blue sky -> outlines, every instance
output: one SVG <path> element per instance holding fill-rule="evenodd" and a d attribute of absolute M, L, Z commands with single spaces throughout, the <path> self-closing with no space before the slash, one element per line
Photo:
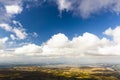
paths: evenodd
<path fill-rule="evenodd" d="M 16 15 L 16 20 L 20 21 L 25 28 L 29 32 L 37 32 L 35 33 L 39 34 L 39 43 L 45 42 L 46 41 L 53 35 L 59 33 L 63 33 L 69 37 L 71 39 L 76 35 L 81 35 L 85 32 L 88 32 L 93 33 L 101 37 L 103 36 L 102 32 L 104 32 L 107 28 L 111 27 L 113 28 L 119 25 L 120 25 L 119 21 L 120 19 L 119 15 L 118 15 L 115 13 L 107 12 L 103 12 L 98 14 L 92 15 L 87 18 L 84 18 L 78 15 L 73 15 L 71 11 L 67 12 L 64 10 L 62 13 L 62 17 L 59 16 L 60 13 L 57 7 L 57 5 L 52 5 L 48 3 L 46 3 L 46 5 L 39 6 L 28 8 L 30 9 L 24 9 L 22 13 L 17 16 Z"/>
<path fill-rule="evenodd" d="M 12 61 L 12 57 L 16 58 L 15 59 L 19 57 L 18 61 L 21 61 L 24 57 L 28 57 L 31 59 L 38 57 L 36 58 L 42 59 L 55 58 L 59 60 L 63 57 L 70 57 L 70 59 L 73 59 L 73 57 L 89 57 L 93 58 L 97 56 L 119 56 L 120 50 L 119 51 L 120 45 L 120 21 L 120 1 L 118 0 L 105 0 L 104 2 L 100 0 L 73 0 L 75 1 L 69 0 L 10 0 L 8 1 L 0 0 L 0 53 L 0 57 L 5 59 L 6 60 L 8 59 Z"/>

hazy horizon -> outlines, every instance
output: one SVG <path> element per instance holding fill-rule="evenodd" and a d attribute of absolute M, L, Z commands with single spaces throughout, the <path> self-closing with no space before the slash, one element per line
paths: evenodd
<path fill-rule="evenodd" d="M 58 64 L 63 65 L 61 64 L 66 65 L 64 64 L 69 65 L 74 65 L 72 66 L 77 65 L 88 65 L 92 64 L 90 65 L 97 64 L 120 64 L 120 57 L 118 56 L 108 56 L 110 57 L 106 56 L 100 56 L 92 57 L 89 56 L 85 57 L 73 57 L 75 58 L 71 57 L 73 58 L 67 57 L 65 57 L 61 58 L 63 57 L 59 58 L 49 58 L 45 59 L 43 56 L 43 58 L 37 57 L 39 58 L 30 58 L 30 56 L 28 60 L 28 57 L 18 58 L 19 57 L 15 58 L 11 59 L 12 58 L 5 59 L 1 58 L 2 60 L 0 62 L 1 66 L 3 64 L 17 64 L 15 65 L 20 64 L 29 64 L 27 65 L 32 64 L 36 64 L 40 65 L 38 64 L 47 65 L 60 65 Z M 25 59 L 22 58 L 27 58 Z"/>

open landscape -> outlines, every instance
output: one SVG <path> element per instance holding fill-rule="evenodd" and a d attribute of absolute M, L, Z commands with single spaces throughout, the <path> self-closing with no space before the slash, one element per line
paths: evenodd
<path fill-rule="evenodd" d="M 120 0 L 0 0 L 0 80 L 120 80 Z"/>
<path fill-rule="evenodd" d="M 120 67 L 117 67 L 120 65 L 116 65 L 114 66 L 112 65 L 108 67 L 102 66 L 92 66 L 76 67 L 71 67 L 67 66 L 61 67 L 48 67 L 32 66 L 20 66 L 9 68 L 1 68 L 0 71 L 0 80 L 120 80 Z"/>

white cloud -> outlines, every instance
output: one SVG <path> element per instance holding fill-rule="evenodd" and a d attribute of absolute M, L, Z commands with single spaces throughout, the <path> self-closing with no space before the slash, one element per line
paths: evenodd
<path fill-rule="evenodd" d="M 0 39 L 0 43 L 5 44 L 5 43 L 8 39 L 8 37 L 5 37 Z"/>
<path fill-rule="evenodd" d="M 7 32 L 7 34 L 11 35 L 9 37 L 13 40 L 23 40 L 27 38 L 28 36 L 28 34 L 33 34 L 31 33 L 26 33 L 26 29 L 22 25 L 20 22 L 15 20 L 16 15 L 20 14 L 23 10 L 24 9 L 23 5 L 25 1 L 27 4 L 32 3 L 34 2 L 38 4 L 38 0 L 37 2 L 32 0 L 25 0 L 27 1 L 21 0 L 11 0 L 7 1 L 3 0 L 0 0 L 0 5 L 1 3 L 0 8 L 0 28 L 6 30 Z M 29 37 L 33 36 L 37 37 L 38 35 L 38 34 L 34 32 L 34 34 L 33 35 L 29 35 Z"/>
<path fill-rule="evenodd" d="M 73 14 L 76 14 L 82 16 L 84 18 L 88 18 L 90 15 L 98 13 L 102 11 L 109 11 L 116 12 L 118 15 L 120 12 L 120 0 L 103 0 L 105 1 L 99 0 L 73 0 L 75 1 L 71 0 L 57 0 L 58 8 L 60 11 L 65 10 L 65 9 L 73 12 Z"/>
<path fill-rule="evenodd" d="M 4 0 L 0 0 L 0 29 L 2 29 L 6 31 L 7 32 L 3 33 L 3 34 L 8 37 L 3 38 L 0 38 L 0 57 L 9 57 L 14 56 L 16 55 L 12 53 L 14 53 L 14 49 L 10 50 L 8 48 L 21 46 L 21 44 L 20 43 L 16 43 L 18 39 L 19 40 L 24 40 L 28 37 L 28 33 L 27 33 L 25 28 L 24 28 L 20 22 L 15 20 L 16 15 L 20 14 L 23 10 L 24 9 L 23 5 L 25 1 L 25 0 L 7 0 L 9 1 Z M 35 38 L 36 37 L 38 36 L 37 33 L 34 33 Z M 35 2 L 31 0 L 26 0 L 28 3 L 30 1 Z M 2 34 L 0 35 L 4 37 Z M 15 51 L 17 50 L 19 49 L 15 49 Z M 36 3 L 38 4 L 37 1 Z M 10 38 L 11 38 L 10 40 L 9 38 Z M 8 42 L 8 38 L 9 40 Z M 8 34 L 5 34 L 6 33 Z"/>
<path fill-rule="evenodd" d="M 8 24 L 2 23 L 1 25 L 0 23 L 0 28 L 1 28 L 7 31 L 11 31 L 12 29 Z"/>
<path fill-rule="evenodd" d="M 63 47 L 61 48 L 65 47 L 65 46 L 68 41 L 68 39 L 64 34 L 60 33 L 58 34 L 57 34 L 53 36 L 52 37 L 51 39 L 47 41 L 46 45 L 48 45 L 48 47 L 55 48 L 59 48 Z"/>
<path fill-rule="evenodd" d="M 6 42 L 7 40 L 8 42 L 8 37 L 3 37 L 5 38 L 0 38 L 0 50 L 3 51 L 2 49 Z"/>
<path fill-rule="evenodd" d="M 71 40 L 68 40 L 67 36 L 64 36 L 66 35 L 60 33 L 55 35 L 49 40 L 45 43 L 47 44 L 42 45 L 43 53 L 43 54 L 48 55 L 64 56 L 76 56 L 91 55 L 102 55 L 98 53 L 98 48 L 101 47 L 110 45 L 110 41 L 105 38 L 100 39 L 95 35 L 87 32 L 85 33 L 81 36 L 75 37 Z"/>
<path fill-rule="evenodd" d="M 18 5 L 6 5 L 5 8 L 6 8 L 6 12 L 9 14 L 17 14 L 21 13 L 22 9 L 22 7 Z"/>
<path fill-rule="evenodd" d="M 0 50 L 0 53 L 3 53 L 0 56 L 4 56 L 5 58 L 5 55 L 10 56 L 10 55 L 15 56 L 33 56 L 33 57 L 37 55 L 38 57 L 41 56 L 49 56 L 53 57 L 58 56 L 72 56 L 70 57 L 79 56 L 83 56 L 90 55 L 88 56 L 109 55 L 120 55 L 120 41 L 120 26 L 118 26 L 114 29 L 112 29 L 110 28 L 105 31 L 104 34 L 111 37 L 113 39 L 109 39 L 106 37 L 100 38 L 96 35 L 91 33 L 86 32 L 81 35 L 77 37 L 73 37 L 72 41 L 71 39 L 70 41 L 66 35 L 61 33 L 53 35 L 47 42 L 45 42 L 41 45 L 29 44 L 25 44 L 20 47 L 18 46 L 16 47 L 12 50 L 8 52 L 7 50 Z M 90 16 L 91 14 L 95 14 L 100 11 L 105 10 L 110 11 L 108 10 L 118 13 L 120 12 L 120 1 L 118 0 L 103 0 L 105 1 L 97 0 L 57 0 L 58 8 L 61 11 L 65 10 L 68 11 L 73 11 L 74 15 L 76 13 L 80 15 L 85 18 Z M 3 11 L 0 11 L 2 15 L 7 16 L 5 17 L 11 21 L 15 26 L 8 25 L 10 24 L 8 23 L 4 23 L 7 21 L 2 20 L 3 22 L 2 23 L 0 18 L 0 28 L 1 28 L 9 32 L 10 34 L 10 38 L 13 40 L 21 40 L 26 39 L 28 35 L 20 22 L 17 21 L 12 19 L 15 16 L 12 16 L 21 13 L 23 9 L 22 6 L 21 0 L 14 0 L 14 2 L 9 2 L 11 1 L 6 2 L 5 0 L 0 0 L 1 3 L 5 5 L 4 6 L 6 10 L 6 13 L 3 9 Z M 1 41 L 4 45 L 8 39 L 7 37 L 5 38 L 0 39 L 0 43 Z M 37 33 L 33 33 L 33 36 L 38 36 Z M 4 53 L 10 53 L 9 55 Z M 2 14 L 2 12 L 3 12 L 6 14 Z M 15 9 L 12 8 L 14 7 Z M 2 17 L 1 15 L 0 17 Z"/>
<path fill-rule="evenodd" d="M 120 44 L 118 45 L 112 45 L 104 47 L 106 46 L 103 47 L 101 47 L 98 49 L 98 53 L 102 55 L 120 55 Z"/>
<path fill-rule="evenodd" d="M 114 42 L 118 44 L 120 44 L 120 26 L 118 26 L 114 29 L 110 29 L 112 28 L 107 29 L 104 33 L 105 34 L 112 37 Z"/>
<path fill-rule="evenodd" d="M 58 7 L 60 11 L 67 10 L 69 10 L 71 7 L 71 2 L 70 2 L 67 0 L 58 0 L 57 3 L 59 6 Z"/>
<path fill-rule="evenodd" d="M 1 9 L 0 7 L 0 15 L 1 19 L 0 17 L 0 23 L 9 22 L 10 24 L 11 20 L 12 19 L 14 18 L 12 17 L 16 17 L 14 16 L 22 12 L 23 8 L 22 7 L 22 0 L 12 0 L 6 1 L 4 0 L 0 0 L 1 7 L 0 5 Z"/>
<path fill-rule="evenodd" d="M 13 28 L 13 32 L 15 33 L 17 38 L 20 39 L 25 39 L 27 36 L 27 34 L 23 28 Z"/>
<path fill-rule="evenodd" d="M 15 48 L 14 49 L 12 53 L 14 53 L 11 55 L 18 56 L 30 56 L 34 57 L 36 56 L 40 57 L 44 56 L 49 57 L 63 57 L 61 56 L 67 57 L 90 56 L 104 56 L 115 55 L 119 55 L 120 57 L 120 52 L 119 47 L 120 49 L 120 44 L 118 40 L 120 39 L 120 35 L 119 31 L 120 27 L 118 26 L 114 29 L 109 28 L 103 33 L 109 36 L 112 36 L 113 40 L 106 38 L 107 37 L 100 38 L 97 36 L 91 33 L 89 33 L 87 32 L 82 35 L 81 35 L 77 37 L 73 37 L 72 41 L 71 39 L 70 41 L 67 36 L 65 34 L 59 33 L 54 35 L 46 42 L 41 45 L 29 44 L 30 43 L 22 45 L 21 47 Z M 116 36 L 117 34 L 117 38 Z"/>
<path fill-rule="evenodd" d="M 28 44 L 23 46 L 19 48 L 16 48 L 14 52 L 14 53 L 20 55 L 28 55 L 31 56 L 29 55 L 35 56 L 38 52 L 39 54 L 42 53 L 41 47 L 34 44 Z"/>
<path fill-rule="evenodd" d="M 12 40 L 17 40 L 15 39 L 20 40 L 26 39 L 27 35 L 27 33 L 26 33 L 24 28 L 23 27 L 21 23 L 15 20 L 13 20 L 15 16 L 16 15 L 21 13 L 23 9 L 22 5 L 23 3 L 23 1 L 21 0 L 11 0 L 13 1 L 9 0 L 11 1 L 0 0 L 0 4 L 2 5 L 0 11 L 0 28 L 4 29 L 5 31 L 9 32 L 10 36 Z M 9 25 L 12 24 L 12 26 Z M 12 33 L 14 34 L 11 34 Z"/>
<path fill-rule="evenodd" d="M 9 32 L 11 32 L 15 34 L 15 36 L 11 35 L 9 36 L 13 39 L 18 39 L 21 40 L 22 39 L 26 39 L 26 38 L 28 34 L 26 33 L 24 28 L 20 26 L 21 27 L 16 28 L 18 27 L 12 27 L 8 24 L 2 23 L 1 25 L 0 23 L 0 28 L 1 28 Z M 16 38 L 15 37 L 16 35 Z"/>
<path fill-rule="evenodd" d="M 11 33 L 10 37 L 13 41 L 14 40 L 17 38 L 12 34 Z"/>

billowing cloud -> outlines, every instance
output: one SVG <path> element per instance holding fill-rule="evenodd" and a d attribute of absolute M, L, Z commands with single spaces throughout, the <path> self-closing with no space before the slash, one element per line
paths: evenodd
<path fill-rule="evenodd" d="M 105 31 L 104 34 L 105 34 L 113 38 L 113 40 L 116 44 L 120 44 L 120 34 L 119 36 L 120 32 L 120 26 L 119 26 L 114 29 L 114 30 L 110 28 Z"/>
<path fill-rule="evenodd" d="M 42 53 L 41 47 L 34 44 L 28 44 L 26 45 L 25 45 L 19 48 L 16 48 L 14 53 L 16 54 L 23 55 L 32 55 L 35 56 L 38 52 L 39 54 Z"/>
<path fill-rule="evenodd" d="M 36 57 L 34 56 L 41 57 L 63 57 L 61 56 L 68 57 L 74 57 L 78 56 L 76 57 L 83 56 L 111 56 L 115 55 L 113 56 L 119 55 L 120 57 L 120 41 L 119 43 L 120 37 L 119 38 L 120 34 L 119 31 L 120 27 L 118 26 L 114 29 L 109 28 L 103 32 L 106 36 L 111 36 L 112 39 L 110 39 L 106 37 L 100 38 L 96 35 L 91 33 L 86 32 L 81 35 L 77 37 L 73 37 L 72 41 L 71 39 L 70 41 L 67 36 L 65 34 L 59 33 L 54 35 L 46 42 L 45 42 L 41 45 L 39 45 L 28 43 L 17 48 L 13 48 L 12 52 L 11 50 L 11 55 L 14 56 L 29 56 Z M 6 55 L 8 55 L 7 53 Z"/>
<path fill-rule="evenodd" d="M 58 8 L 60 11 L 61 12 L 63 10 L 72 11 L 74 15 L 75 14 L 82 16 L 84 18 L 88 18 L 90 15 L 98 13 L 101 11 L 110 11 L 114 12 L 118 14 L 120 13 L 120 1 L 118 0 L 103 0 L 105 1 L 99 0 L 57 0 Z"/>
<path fill-rule="evenodd" d="M 110 41 L 105 38 L 100 39 L 95 35 L 87 32 L 85 33 L 81 36 L 75 37 L 71 40 L 68 39 L 66 35 L 65 37 L 65 35 L 60 33 L 56 35 L 55 35 L 43 45 L 42 44 L 43 54 L 48 55 L 55 55 L 64 56 L 62 55 L 67 56 L 77 56 L 92 55 L 102 55 L 98 53 L 99 46 L 100 47 L 106 46 L 110 45 Z"/>

